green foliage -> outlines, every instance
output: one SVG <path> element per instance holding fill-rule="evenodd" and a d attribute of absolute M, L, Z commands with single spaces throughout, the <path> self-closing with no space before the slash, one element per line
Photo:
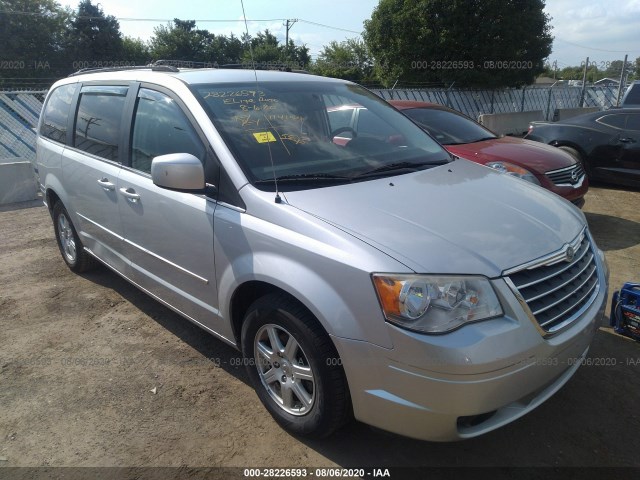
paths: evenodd
<path fill-rule="evenodd" d="M 618 81 L 622 72 L 623 60 L 613 60 L 604 62 L 590 63 L 587 69 L 587 73 L 586 78 L 588 83 L 592 83 L 605 78 L 609 78 Z M 584 72 L 584 62 L 579 66 L 568 66 L 556 72 L 556 78 L 563 80 L 582 80 Z M 640 63 L 640 57 L 638 57 L 635 62 L 627 61 L 627 66 L 625 72 L 627 81 L 633 81 L 638 75 Z M 553 72 L 551 69 L 550 76 L 553 76 Z"/>
<path fill-rule="evenodd" d="M 50 81 L 67 73 L 65 53 L 62 47 L 72 12 L 63 8 L 53 0 L 0 0 L 0 36 L 0 61 L 3 61 L 5 66 L 0 73 L 0 86 L 28 85 L 37 79 L 45 78 Z M 18 15 L 4 12 L 20 12 Z"/>
<path fill-rule="evenodd" d="M 284 57 L 285 63 L 289 63 L 294 68 L 305 69 L 309 67 L 311 63 L 311 58 L 309 54 L 309 48 L 304 45 L 300 46 L 296 46 L 290 38 L 288 48 L 284 53 Z"/>
<path fill-rule="evenodd" d="M 360 83 L 371 83 L 375 82 L 373 75 L 373 62 L 365 43 L 359 39 L 349 39 L 339 43 L 334 41 L 324 47 L 311 69 L 313 73 L 325 76 L 345 79 Z"/>
<path fill-rule="evenodd" d="M 136 65 L 147 65 L 150 61 L 151 56 L 148 44 L 138 38 L 124 37 L 122 41 L 123 51 L 123 58 L 125 62 L 130 62 Z"/>
<path fill-rule="evenodd" d="M 68 51 L 72 53 L 72 62 L 91 61 L 89 62 L 119 62 L 123 60 L 123 41 L 118 22 L 114 16 L 105 14 L 100 6 L 92 4 L 91 0 L 83 0 L 79 3 L 77 13 L 71 24 L 68 34 Z"/>
<path fill-rule="evenodd" d="M 208 60 L 207 61 L 220 65 L 240 63 L 243 54 L 244 48 L 243 42 L 237 37 L 232 34 L 228 36 L 220 35 L 212 35 L 210 40 L 205 50 L 205 56 Z"/>
<path fill-rule="evenodd" d="M 207 30 L 195 29 L 195 21 L 174 19 L 173 24 L 163 25 L 154 28 L 154 35 L 149 43 L 152 58 L 155 60 L 163 59 L 168 60 L 184 60 L 204 62 L 209 61 L 207 57 L 207 48 L 210 43 L 211 35 Z"/>
<path fill-rule="evenodd" d="M 551 52 L 552 40 L 548 15 L 543 12 L 544 0 L 381 0 L 369 20 L 365 21 L 364 39 L 375 60 L 375 72 L 384 84 L 391 85 L 399 80 L 405 82 L 428 82 L 485 87 L 518 86 L 533 83 L 535 77 L 544 71 L 543 61 Z"/>
<path fill-rule="evenodd" d="M 260 32 L 254 37 L 243 37 L 245 47 L 242 58 L 242 62 L 246 64 L 251 64 L 252 57 L 258 67 L 267 66 L 286 65 L 293 69 L 304 69 L 309 65 L 310 61 L 309 50 L 305 45 L 297 47 L 292 40 L 289 40 L 288 49 L 285 45 L 281 45 L 278 39 L 266 28 L 264 32 Z M 251 45 L 251 51 L 249 48 L 249 42 Z"/>

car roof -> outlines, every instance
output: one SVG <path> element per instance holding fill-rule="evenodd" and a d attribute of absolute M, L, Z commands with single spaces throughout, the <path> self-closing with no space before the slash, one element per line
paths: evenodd
<path fill-rule="evenodd" d="M 73 82 L 125 80 L 154 80 L 170 77 L 174 77 L 189 85 L 215 83 L 249 83 L 258 81 L 259 83 L 272 82 L 319 82 L 352 83 L 344 80 L 323 77 L 305 73 L 285 72 L 281 71 L 228 68 L 169 69 L 150 68 L 114 69 L 108 69 L 82 72 L 78 72 L 69 78 Z"/>
<path fill-rule="evenodd" d="M 611 108 L 611 109 L 592 112 L 571 117 L 563 121 L 556 122 L 560 124 L 579 125 L 588 124 L 602 117 L 607 115 L 618 114 L 640 113 L 640 108 Z"/>

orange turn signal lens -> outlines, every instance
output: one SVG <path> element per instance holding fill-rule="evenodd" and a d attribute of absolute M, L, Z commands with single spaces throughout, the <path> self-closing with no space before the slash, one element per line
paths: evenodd
<path fill-rule="evenodd" d="M 400 316 L 401 312 L 400 313 L 399 298 L 402 287 L 402 283 L 386 277 L 378 276 L 374 276 L 373 278 L 377 293 L 383 308 L 384 313 L 387 315 L 395 315 Z"/>

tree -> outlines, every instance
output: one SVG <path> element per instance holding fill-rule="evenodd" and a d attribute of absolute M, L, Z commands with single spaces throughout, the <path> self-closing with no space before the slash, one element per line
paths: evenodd
<path fill-rule="evenodd" d="M 220 65 L 235 64 L 241 63 L 244 50 L 244 45 L 240 38 L 231 33 L 228 37 L 223 35 L 212 35 L 209 43 L 205 50 L 205 56 L 209 62 Z"/>
<path fill-rule="evenodd" d="M 249 48 L 246 48 L 243 56 L 243 61 L 246 63 L 251 63 L 251 54 L 253 55 L 253 59 L 258 65 L 271 63 L 275 64 L 280 62 L 283 50 L 276 36 L 271 33 L 267 28 L 264 32 L 259 32 L 255 37 L 251 37 L 249 41 L 251 44 L 252 52 L 249 51 Z"/>
<path fill-rule="evenodd" d="M 77 64 L 88 64 L 88 66 L 99 66 L 103 64 L 110 65 L 123 60 L 123 41 L 118 22 L 114 16 L 105 14 L 100 6 L 92 4 L 90 0 L 83 0 L 79 3 L 77 13 L 71 24 L 71 28 L 69 32 L 69 51 L 73 52 L 73 61 Z"/>
<path fill-rule="evenodd" d="M 288 49 L 285 49 L 284 54 L 284 62 L 291 65 L 292 68 L 304 69 L 308 67 L 311 62 L 311 58 L 309 54 L 309 48 L 304 45 L 300 46 L 296 46 L 294 42 L 290 38 Z"/>
<path fill-rule="evenodd" d="M 550 17 L 543 12 L 544 0 L 380 0 L 370 19 L 365 22 L 364 39 L 375 60 L 375 72 L 387 86 L 399 81 L 412 82 L 440 82 L 448 84 L 489 87 L 518 86 L 531 83 L 544 70 L 543 63 L 551 51 Z"/>
<path fill-rule="evenodd" d="M 324 46 L 312 68 L 312 72 L 320 75 L 337 78 L 345 79 L 360 83 L 373 83 L 373 63 L 365 43 L 359 39 L 349 39 L 340 43 L 333 41 L 328 45 Z"/>
<path fill-rule="evenodd" d="M 6 67 L 0 73 L 0 85 L 5 86 L 25 85 L 40 82 L 50 84 L 58 78 L 68 73 L 63 46 L 65 34 L 72 12 L 63 8 L 53 0 L 0 0 L 0 59 Z"/>
<path fill-rule="evenodd" d="M 252 60 L 252 55 L 257 67 L 282 65 L 294 69 L 305 68 L 310 62 L 309 49 L 305 46 L 296 46 L 292 40 L 289 40 L 289 48 L 287 49 L 284 44 L 282 46 L 276 36 L 267 29 L 263 32 L 259 32 L 255 37 L 244 35 L 243 40 L 245 47 L 242 59 L 243 63 L 250 64 Z M 250 50 L 248 44 L 251 43 L 251 52 Z"/>
<path fill-rule="evenodd" d="M 140 39 L 127 36 L 123 38 L 123 60 L 130 62 L 136 65 L 145 65 L 149 63 L 151 56 L 148 45 Z"/>
<path fill-rule="evenodd" d="M 212 35 L 206 30 L 195 29 L 196 22 L 192 20 L 180 20 L 176 18 L 173 20 L 173 24 L 164 25 L 154 28 L 154 35 L 150 41 L 150 52 L 153 59 L 177 60 L 205 62 L 210 60 L 207 57 L 207 51 L 211 43 L 211 39 Z"/>
<path fill-rule="evenodd" d="M 568 66 L 563 68 L 559 73 L 558 78 L 564 80 L 582 80 L 583 76 L 584 65 L 580 66 Z M 588 68 L 588 71 L 593 69 L 593 66 Z"/>

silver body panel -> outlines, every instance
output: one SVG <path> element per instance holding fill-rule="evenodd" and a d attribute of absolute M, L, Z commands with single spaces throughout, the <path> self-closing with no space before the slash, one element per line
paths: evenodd
<path fill-rule="evenodd" d="M 139 285 L 199 322 L 227 337 L 229 332 L 224 331 L 219 321 L 213 250 L 213 215 L 216 204 L 203 196 L 163 189 L 153 184 L 149 176 L 123 168 L 118 183 L 118 192 L 120 196 L 119 213 L 125 238 L 124 252 L 130 263 L 129 277 Z M 120 194 L 122 190 L 132 192 L 140 198 L 128 198 Z"/>
<path fill-rule="evenodd" d="M 464 160 L 418 172 L 346 185 L 283 193 L 279 204 L 273 192 L 260 191 L 250 184 L 199 102 L 183 81 L 207 80 L 248 81 L 254 72 L 188 72 L 184 75 L 136 71 L 95 74 L 63 80 L 59 84 L 82 81 L 127 80 L 162 85 L 183 101 L 242 199 L 242 206 L 219 203 L 201 193 L 174 191 L 156 186 L 150 176 L 39 137 L 37 159 L 41 187 L 50 203 L 53 194 L 65 204 L 87 250 L 147 293 L 234 346 L 238 341 L 230 309 L 235 292 L 248 282 L 261 282 L 289 293 L 309 309 L 331 337 L 345 369 L 356 419 L 410 437 L 433 440 L 452 440 L 477 436 L 511 421 L 533 409 L 568 381 L 586 352 L 602 316 L 607 294 L 606 269 L 596 254 L 599 287 L 588 305 L 559 333 L 546 337 L 504 277 L 506 272 L 561 252 L 586 228 L 583 213 L 564 200 L 540 188 Z M 473 323 L 443 335 L 424 335 L 399 328 L 386 322 L 372 284 L 371 273 L 483 274 L 490 279 L 505 313 L 499 318 Z M 288 78 L 307 82 L 305 75 L 258 71 L 259 81 Z M 469 427 L 459 419 L 491 412 L 491 417 Z"/>
<path fill-rule="evenodd" d="M 84 245 L 107 264 L 117 270 L 126 271 L 128 261 L 124 255 L 124 242 L 122 222 L 119 213 L 119 204 L 126 200 L 118 193 L 117 186 L 121 168 L 118 164 L 102 160 L 74 149 L 66 148 L 62 160 L 63 182 L 68 192 L 67 207 Z"/>

